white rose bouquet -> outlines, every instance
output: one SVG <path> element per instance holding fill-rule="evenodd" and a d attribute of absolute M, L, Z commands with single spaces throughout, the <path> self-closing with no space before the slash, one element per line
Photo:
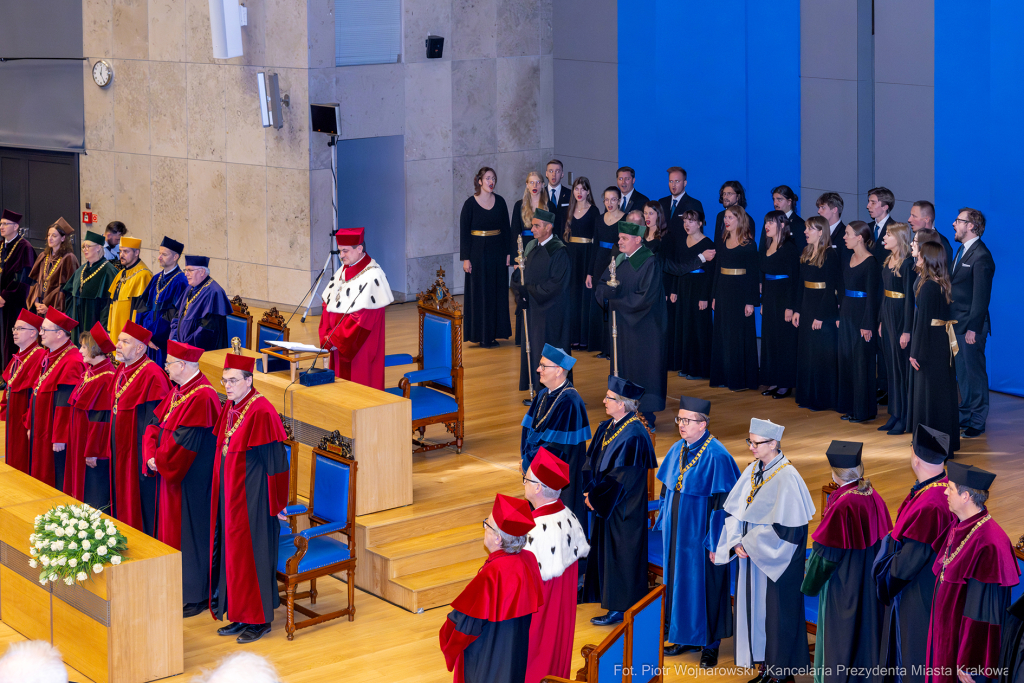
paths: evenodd
<path fill-rule="evenodd" d="M 127 545 L 127 538 L 119 532 L 112 520 L 103 518 L 100 511 L 86 504 L 78 505 L 60 505 L 35 518 L 34 532 L 29 536 L 30 550 L 30 567 L 41 568 L 39 581 L 42 585 L 61 580 L 67 585 L 87 580 L 91 573 L 101 573 L 105 564 L 121 564 Z"/>

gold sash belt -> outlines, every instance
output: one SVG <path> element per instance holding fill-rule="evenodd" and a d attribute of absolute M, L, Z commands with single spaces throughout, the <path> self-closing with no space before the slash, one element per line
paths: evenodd
<path fill-rule="evenodd" d="M 826 289 L 827 284 L 824 282 L 818 282 L 804 281 L 805 288 L 812 289 L 816 289 L 821 290 Z"/>
<path fill-rule="evenodd" d="M 896 299 L 901 299 L 905 298 L 905 294 L 901 292 L 897 292 L 889 290 L 884 290 L 885 297 Z"/>
<path fill-rule="evenodd" d="M 593 238 L 585 238 L 572 236 L 568 239 L 572 243 L 585 244 L 589 244 L 593 243 Z"/>
<path fill-rule="evenodd" d="M 728 268 L 721 268 L 719 272 L 724 275 L 745 275 L 747 271 L 742 268 L 738 269 Z"/>
<path fill-rule="evenodd" d="M 956 320 L 952 320 L 946 321 L 938 319 L 931 319 L 931 326 L 945 327 L 948 336 L 951 355 L 951 365 L 953 359 L 958 353 L 959 349 L 953 326 L 959 322 Z"/>
<path fill-rule="evenodd" d="M 478 230 L 474 230 L 470 232 L 472 236 L 482 237 L 499 236 L 502 232 L 499 230 L 492 230 L 484 231 Z"/>

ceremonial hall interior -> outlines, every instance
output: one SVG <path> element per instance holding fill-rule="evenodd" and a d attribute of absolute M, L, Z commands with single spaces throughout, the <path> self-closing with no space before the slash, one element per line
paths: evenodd
<path fill-rule="evenodd" d="M 782 353 L 799 382 L 764 381 L 778 327 L 769 321 L 769 283 L 800 274 L 799 298 L 826 284 L 808 281 L 796 256 L 792 275 L 751 277 L 758 300 L 733 328 L 706 330 L 709 376 L 672 365 L 695 350 L 674 337 L 684 317 L 684 271 L 714 275 L 715 325 L 725 318 L 720 278 L 747 273 L 714 262 L 732 248 L 726 187 L 744 188 L 753 274 L 772 218 L 805 243 L 836 198 L 847 232 L 832 236 L 830 256 L 880 254 L 856 233 L 895 223 L 921 254 L 941 253 L 913 237 L 923 206 L 948 253 L 936 282 L 955 294 L 923 329 L 939 340 L 943 403 L 952 411 L 948 468 L 969 466 L 995 475 L 983 507 L 1009 538 L 1013 566 L 1024 567 L 1024 328 L 1016 296 L 1024 286 L 1015 189 L 1024 186 L 1024 132 L 1017 119 L 1024 102 L 1024 5 L 1010 0 L 848 0 L 135 0 L 0 0 L 0 94 L 0 209 L 11 228 L 0 265 L 5 365 L 14 326 L 28 324 L 47 334 L 88 332 L 106 327 L 109 359 L 121 366 L 125 335 L 163 369 L 168 422 L 184 380 L 208 380 L 227 415 L 236 370 L 266 402 L 288 459 L 256 483 L 241 481 L 241 519 L 257 485 L 263 509 L 269 492 L 276 555 L 273 586 L 247 586 L 279 601 L 268 629 L 248 641 L 217 630 L 233 621 L 232 604 L 190 615 L 181 591 L 188 554 L 108 507 L 101 511 L 127 539 L 116 564 L 41 585 L 34 535 L 47 511 L 85 499 L 57 481 L 16 464 L 36 457 L 37 418 L 52 422 L 55 457 L 60 418 L 35 416 L 31 383 L 15 419 L 16 370 L 5 370 L 0 475 L 0 656 L 21 642 L 44 641 L 58 650 L 68 678 L 8 679 L 0 659 L 0 681 L 239 681 L 206 676 L 238 651 L 262 656 L 282 683 L 353 680 L 404 683 L 525 679 L 471 677 L 471 647 L 447 660 L 462 603 L 484 573 L 503 500 L 531 514 L 524 460 L 551 369 L 563 367 L 585 408 L 587 458 L 616 393 L 657 373 L 663 403 L 634 405 L 657 459 L 645 476 L 649 515 L 626 547 L 645 548 L 643 599 L 618 622 L 596 623 L 616 610 L 585 595 L 592 574 L 609 579 L 595 539 L 581 564 L 569 669 L 525 681 L 687 681 L 710 677 L 730 683 L 777 683 L 740 662 L 736 635 L 723 636 L 712 667 L 702 665 L 712 638 L 681 654 L 667 654 L 673 600 L 656 512 L 665 493 L 656 468 L 672 459 L 681 486 L 678 415 L 707 413 L 707 430 L 735 462 L 737 491 L 757 461 L 754 419 L 786 428 L 777 446 L 804 483 L 815 512 L 804 524 L 808 566 L 836 482 L 830 444 L 854 441 L 865 477 L 895 523 L 917 477 L 918 419 L 936 409 L 911 368 L 924 352 L 904 342 L 907 381 L 892 380 L 879 309 L 851 335 L 870 342 L 866 418 L 856 405 L 818 409 L 801 400 L 802 372 L 827 373 L 795 340 Z M 217 567 L 240 538 L 224 528 L 228 443 L 245 415 L 210 423 L 203 513 L 207 606 L 235 570 Z M 64 275 L 62 302 L 79 301 L 93 253 L 112 264 L 101 317 L 38 296 L 11 306 L 7 243 L 23 239 L 40 267 L 14 276 L 10 289 L 48 281 L 55 234 L 82 273 Z M 593 292 L 637 276 L 622 244 L 640 234 L 663 291 L 661 339 Z M 158 287 L 168 253 L 180 258 L 182 299 L 165 313 L 173 336 L 143 349 L 148 293 L 119 294 L 133 251 Z M 552 244 L 533 237 L 529 217 L 569 248 L 576 303 L 547 318 L 526 264 Z M 671 275 L 670 234 L 695 218 L 677 218 L 678 176 L 715 253 Z M 982 231 L 995 272 L 968 308 L 956 308 L 957 277 Z M 220 322 L 196 322 L 221 342 L 178 337 L 205 279 L 222 289 Z M 584 179 L 590 216 L 615 244 L 562 232 Z M 111 458 L 107 503 L 116 489 L 118 399 L 127 386 L 110 383 L 103 458 Z M 715 380 L 718 348 L 744 347 L 753 359 L 753 380 Z M 824 614 L 813 597 L 797 622 L 813 665 L 820 665 Z M 482 275 L 487 240 L 495 210 L 504 236 L 493 282 Z M 838 287 L 839 300 L 900 301 L 885 273 L 869 293 Z M 170 438 L 155 401 L 139 427 L 138 468 L 153 428 Z M 844 351 L 842 307 L 837 310 L 839 399 L 847 369 L 865 358 Z M 176 349 L 195 350 L 198 375 L 173 376 Z M 528 653 L 496 648 L 495 668 L 519 667 Z M 731 558 L 730 609 L 740 610 L 737 552 Z M 958 309 L 984 322 L 979 332 L 956 329 Z M 561 197 L 530 209 L 531 184 Z M 317 572 L 287 558 L 308 544 Z M 247 558 L 267 543 L 244 528 Z M 650 227 L 642 202 L 630 202 L 633 186 L 663 227 Z M 365 253 L 378 280 L 356 280 Z M 912 298 L 903 336 L 918 335 Z M 128 316 L 112 330 L 119 295 Z M 964 407 L 983 394 L 982 418 Z M 68 482 L 76 442 L 67 441 Z M 799 340 L 814 317 L 805 307 Z"/>

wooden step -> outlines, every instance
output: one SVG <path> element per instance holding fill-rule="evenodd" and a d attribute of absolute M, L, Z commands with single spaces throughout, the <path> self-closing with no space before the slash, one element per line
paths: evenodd
<path fill-rule="evenodd" d="M 475 559 L 414 573 L 391 580 L 390 584 L 396 588 L 396 593 L 406 593 L 410 611 L 424 610 L 449 604 L 477 574 L 482 564 L 481 559 Z"/>
<path fill-rule="evenodd" d="M 483 530 L 481 524 L 473 524 L 366 548 L 366 553 L 378 556 L 384 563 L 387 577 L 391 579 L 398 577 L 470 560 L 481 560 L 486 557 L 487 551 L 483 544 Z"/>
<path fill-rule="evenodd" d="M 357 518 L 357 526 L 362 536 L 363 547 L 374 547 L 445 531 L 473 523 L 478 524 L 490 514 L 493 504 L 493 497 L 463 502 L 454 502 L 450 500 L 439 500 Z"/>

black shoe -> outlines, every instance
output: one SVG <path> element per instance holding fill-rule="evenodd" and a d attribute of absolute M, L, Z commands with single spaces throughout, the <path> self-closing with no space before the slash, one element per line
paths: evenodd
<path fill-rule="evenodd" d="M 894 426 L 886 432 L 889 435 L 901 435 L 905 433 L 905 428 L 902 422 L 898 420 Z"/>
<path fill-rule="evenodd" d="M 669 657 L 678 656 L 685 653 L 699 651 L 703 648 L 699 646 L 695 646 L 680 644 L 674 644 L 664 648 L 664 655 Z"/>
<path fill-rule="evenodd" d="M 605 626 L 617 624 L 623 621 L 624 613 L 617 611 L 609 611 L 604 615 L 597 617 L 591 619 L 591 623 L 598 626 Z"/>
<path fill-rule="evenodd" d="M 523 399 L 522 404 L 525 406 L 531 406 L 532 404 L 532 399 L 526 398 L 528 399 Z"/>
<path fill-rule="evenodd" d="M 849 414 L 843 414 L 840 419 L 845 420 L 851 420 L 851 417 L 853 417 Z"/>
<path fill-rule="evenodd" d="M 777 387 L 772 387 L 766 390 L 761 392 L 762 396 L 774 396 L 776 392 L 778 387 L 776 386 Z"/>
<path fill-rule="evenodd" d="M 254 642 L 260 639 L 265 635 L 271 631 L 271 623 L 257 625 L 248 625 L 242 633 L 237 637 L 236 642 L 240 644 L 246 644 Z"/>
<path fill-rule="evenodd" d="M 183 618 L 189 618 L 195 616 L 207 610 L 209 606 L 209 601 L 203 601 L 198 603 L 186 603 L 183 608 Z"/>
<path fill-rule="evenodd" d="M 243 632 L 243 631 L 250 625 L 238 622 L 231 622 L 229 625 L 219 628 L 217 632 L 219 636 L 228 636 L 237 635 Z"/>
<path fill-rule="evenodd" d="M 782 399 L 787 398 L 791 395 L 793 390 L 789 388 L 783 391 L 777 390 L 775 392 L 772 396 L 773 399 Z"/>
<path fill-rule="evenodd" d="M 895 416 L 890 416 L 884 425 L 877 428 L 877 431 L 887 431 L 893 428 L 897 423 L 899 419 Z"/>
<path fill-rule="evenodd" d="M 700 660 L 700 668 L 707 669 L 714 668 L 718 662 L 719 650 L 717 649 L 703 648 Z"/>
<path fill-rule="evenodd" d="M 873 421 L 876 417 L 874 416 L 863 418 L 855 418 L 851 416 L 847 420 L 852 424 L 857 424 L 869 422 Z"/>
<path fill-rule="evenodd" d="M 758 675 L 754 678 L 746 682 L 749 683 L 764 683 L 762 682 L 768 679 L 768 678 L 765 670 L 759 668 Z"/>
<path fill-rule="evenodd" d="M 610 359 L 610 356 L 607 355 L 603 352 L 598 352 L 600 353 L 596 354 L 595 358 L 602 359 Z"/>
<path fill-rule="evenodd" d="M 973 427 L 969 427 L 960 434 L 964 438 L 975 438 L 985 433 L 985 429 L 980 429 Z"/>

